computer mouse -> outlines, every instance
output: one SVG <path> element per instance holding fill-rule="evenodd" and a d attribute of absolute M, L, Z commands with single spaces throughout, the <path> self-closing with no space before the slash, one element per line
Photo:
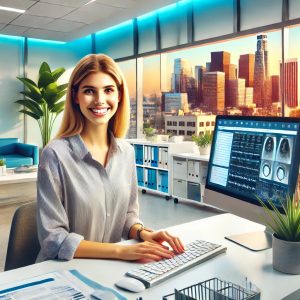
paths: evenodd
<path fill-rule="evenodd" d="M 116 282 L 115 285 L 120 288 L 133 292 L 137 292 L 135 293 L 141 292 L 145 290 L 145 285 L 140 281 L 136 279 L 128 277 L 123 277 L 123 278 Z"/>
<path fill-rule="evenodd" d="M 118 300 L 118 298 L 110 291 L 95 290 L 91 295 L 93 297 L 100 300 Z"/>

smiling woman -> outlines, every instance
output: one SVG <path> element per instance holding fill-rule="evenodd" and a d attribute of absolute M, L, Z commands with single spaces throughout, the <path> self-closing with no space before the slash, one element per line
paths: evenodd
<path fill-rule="evenodd" d="M 39 168 L 38 180 L 37 221 L 41 249 L 37 261 L 56 258 L 68 260 L 74 257 L 99 258 L 110 258 L 127 260 L 171 258 L 175 254 L 161 243 L 167 242 L 176 253 L 185 251 L 181 241 L 165 231 L 154 232 L 144 227 L 139 217 L 139 211 L 134 150 L 130 144 L 121 138 L 125 136 L 128 126 L 130 116 L 129 111 L 129 98 L 124 77 L 114 61 L 105 55 L 96 55 L 92 54 L 83 58 L 74 69 L 69 83 L 63 120 L 60 130 L 57 136 L 43 151 Z M 133 245 L 122 245 L 114 244 L 123 238 L 133 238 L 143 242 Z"/>

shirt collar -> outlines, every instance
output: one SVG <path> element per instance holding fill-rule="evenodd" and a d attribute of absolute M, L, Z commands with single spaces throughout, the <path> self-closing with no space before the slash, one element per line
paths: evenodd
<path fill-rule="evenodd" d="M 87 155 L 90 153 L 85 144 L 83 140 L 79 134 L 69 137 L 68 137 L 72 149 L 76 155 L 82 159 Z M 118 151 L 118 148 L 122 153 L 123 149 L 119 139 L 115 138 L 112 132 L 110 131 L 109 130 L 110 141 L 110 145 L 109 152 L 114 153 Z"/>

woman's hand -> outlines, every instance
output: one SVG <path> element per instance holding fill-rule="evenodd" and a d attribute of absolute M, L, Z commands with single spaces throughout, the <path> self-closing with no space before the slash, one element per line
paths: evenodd
<path fill-rule="evenodd" d="M 175 237 L 170 234 L 166 231 L 161 231 L 151 232 L 144 230 L 140 233 L 142 240 L 150 242 L 155 244 L 162 245 L 163 242 L 167 242 L 176 253 L 183 253 L 184 251 L 184 247 L 182 243 L 178 237 Z"/>
<path fill-rule="evenodd" d="M 119 248 L 117 248 L 118 258 L 124 260 L 141 260 L 139 259 L 153 260 L 157 261 L 163 258 L 171 259 L 174 255 L 175 254 L 164 246 L 159 244 L 160 243 L 155 243 L 146 241 L 144 242 L 132 245 L 115 245 Z"/>

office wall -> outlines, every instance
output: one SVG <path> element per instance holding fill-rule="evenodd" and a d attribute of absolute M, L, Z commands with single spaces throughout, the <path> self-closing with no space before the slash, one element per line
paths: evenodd
<path fill-rule="evenodd" d="M 22 90 L 22 84 L 15 77 L 22 75 L 23 70 L 22 68 L 23 38 L 19 38 L 2 36 L 0 38 L 0 137 L 17 137 L 23 140 L 23 116 L 18 112 L 19 106 L 13 102 L 21 98 L 18 92 Z"/>
<path fill-rule="evenodd" d="M 59 79 L 59 84 L 67 83 L 73 69 L 78 61 L 84 56 L 91 53 L 91 37 L 88 36 L 68 43 L 57 43 L 45 42 L 38 40 L 28 39 L 28 50 L 27 73 L 28 78 L 36 80 L 38 75 L 39 68 L 42 62 L 45 61 L 50 65 L 51 71 L 59 67 L 63 67 L 67 70 Z M 27 143 L 32 143 L 41 146 L 42 142 L 38 124 L 33 118 L 27 117 L 27 124 L 26 128 L 27 138 Z M 61 113 L 55 121 L 53 128 L 52 136 L 54 136 L 58 129 L 62 118 L 63 113 Z"/>

